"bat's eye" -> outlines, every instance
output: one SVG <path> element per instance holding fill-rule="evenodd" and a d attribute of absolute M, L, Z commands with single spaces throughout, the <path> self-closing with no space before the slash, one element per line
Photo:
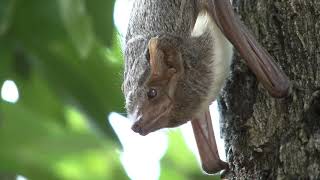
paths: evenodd
<path fill-rule="evenodd" d="M 157 90 L 153 88 L 150 88 L 147 94 L 148 98 L 151 99 L 157 96 Z"/>
<path fill-rule="evenodd" d="M 145 53 L 145 58 L 146 56 L 147 61 L 150 61 L 150 56 L 149 49 L 147 49 Z"/>

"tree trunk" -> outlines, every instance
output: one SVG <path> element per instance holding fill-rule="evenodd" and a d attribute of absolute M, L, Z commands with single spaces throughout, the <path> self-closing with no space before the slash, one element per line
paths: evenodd
<path fill-rule="evenodd" d="M 292 91 L 288 97 L 280 99 L 272 99 L 236 53 L 232 69 L 232 73 L 222 93 L 219 101 L 222 117 L 222 130 L 226 143 L 226 148 L 230 169 L 227 177 L 241 179 L 320 179 L 320 0 L 234 0 L 233 4 L 243 20 L 259 41 L 275 59 L 292 81 Z"/>

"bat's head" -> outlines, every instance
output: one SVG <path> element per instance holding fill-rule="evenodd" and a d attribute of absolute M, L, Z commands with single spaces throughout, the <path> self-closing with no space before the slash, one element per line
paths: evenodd
<path fill-rule="evenodd" d="M 187 111 L 183 110 L 180 105 L 181 99 L 189 98 L 183 94 L 187 90 L 178 85 L 183 82 L 184 72 L 184 68 L 182 56 L 179 45 L 178 43 L 169 39 L 156 38 L 152 38 L 148 41 L 137 41 L 132 43 L 139 43 L 135 44 L 127 46 L 125 54 L 126 58 L 126 63 L 125 78 L 123 86 L 126 102 L 126 107 L 128 114 L 136 121 L 132 127 L 134 131 L 142 135 L 145 135 L 156 130 L 167 127 L 174 127 L 184 123 L 190 120 L 189 113 L 193 110 Z M 138 46 L 140 46 L 139 50 L 133 48 Z"/>

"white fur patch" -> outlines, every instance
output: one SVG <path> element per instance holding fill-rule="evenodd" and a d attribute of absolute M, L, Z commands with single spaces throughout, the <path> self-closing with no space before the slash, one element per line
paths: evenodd
<path fill-rule="evenodd" d="M 214 39 L 212 46 L 214 50 L 212 59 L 214 60 L 212 65 L 213 71 L 213 79 L 211 83 L 210 92 L 208 99 L 208 102 L 203 105 L 206 106 L 216 99 L 220 92 L 221 88 L 222 88 L 229 73 L 232 60 L 233 52 L 233 48 L 232 44 L 228 41 L 220 30 L 210 16 L 205 13 L 201 13 L 198 17 L 194 28 L 191 36 L 199 36 L 204 33 L 208 28 L 210 33 L 211 31 Z"/>

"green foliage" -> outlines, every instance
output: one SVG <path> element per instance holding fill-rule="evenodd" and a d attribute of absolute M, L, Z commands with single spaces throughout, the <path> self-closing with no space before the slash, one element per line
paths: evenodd
<path fill-rule="evenodd" d="M 120 166 L 117 154 L 114 150 L 115 146 L 112 142 L 108 142 L 104 137 L 99 136 L 88 129 L 81 114 L 72 108 L 66 108 L 66 120 L 70 122 L 63 125 L 56 119 L 52 116 L 38 114 L 37 112 L 20 105 L 14 105 L 3 103 L 1 105 L 1 115 L 4 120 L 1 125 L 0 140 L 1 144 L 0 155 L 1 162 L 0 169 L 7 172 L 20 173 L 32 179 L 90 179 L 91 176 L 95 179 L 112 179 L 115 177 L 127 178 Z"/>
<path fill-rule="evenodd" d="M 87 14 L 85 1 L 44 1 L 40 0 L 24 1 L 16 0 L 12 21 L 8 24 L 12 24 L 1 38 L 0 46 L 5 48 L 5 53 L 9 62 L 4 62 L 8 67 L 2 66 L 2 67 L 13 70 L 2 75 L 2 79 L 7 78 L 14 79 L 22 89 L 21 102 L 29 96 L 37 101 L 41 99 L 33 95 L 39 95 L 31 88 L 36 88 L 29 84 L 34 76 L 41 77 L 44 85 L 63 103 L 71 103 L 86 111 L 87 115 L 100 127 L 106 127 L 106 117 L 109 111 L 122 111 L 122 97 L 120 89 L 121 79 L 120 73 L 121 69 L 121 57 L 117 57 L 118 63 L 109 60 L 107 56 L 108 48 L 99 42 L 93 30 L 100 27 L 91 25 L 93 17 Z M 96 16 L 112 23 L 112 11 L 104 12 L 105 16 Z M 106 6 L 106 9 L 113 7 L 113 2 L 109 1 L 103 3 L 99 6 Z M 111 36 L 114 30 L 111 26 L 105 33 Z M 112 135 L 109 127 L 104 129 L 105 134 Z M 24 92 L 24 87 L 29 88 L 31 93 Z"/>
<path fill-rule="evenodd" d="M 120 88 L 121 82 L 121 55 L 112 47 L 114 30 L 112 19 L 114 1 L 84 0 L 54 0 L 50 1 L 34 0 L 25 1 L 21 0 L 0 0 L 0 83 L 7 79 L 14 80 L 18 87 L 20 95 L 18 103 L 14 104 L 9 104 L 2 101 L 0 108 L 0 172 L 7 172 L 23 174 L 31 179 L 91 179 L 112 179 L 116 177 L 126 180 L 126 176 L 120 164 L 118 157 L 116 139 L 106 120 L 108 113 L 112 111 L 123 112 L 123 102 Z"/>
<path fill-rule="evenodd" d="M 6 79 L 14 80 L 18 87 L 20 96 L 19 101 L 15 104 L 8 103 L 0 99 L 0 178 L 8 177 L 12 174 L 21 174 L 32 180 L 42 179 L 50 179 L 83 180 L 128 179 L 119 161 L 119 144 L 110 126 L 107 122 L 107 115 L 112 111 L 123 112 L 123 101 L 120 88 L 122 79 L 122 58 L 112 19 L 114 0 L 52 0 L 48 1 L 38 0 L 0 0 L 0 87 Z M 200 178 L 202 174 L 190 152 L 185 147 L 180 136 L 174 135 L 169 152 L 162 162 L 163 167 L 160 179 L 189 179 Z"/>
<path fill-rule="evenodd" d="M 186 145 L 180 132 L 181 131 L 170 131 L 169 136 L 170 140 L 168 152 L 164 157 L 161 162 L 162 171 L 160 179 L 169 180 L 212 180 L 216 180 L 220 179 L 220 176 L 209 176 L 203 174 L 198 162 L 197 162 L 195 157 Z"/>

